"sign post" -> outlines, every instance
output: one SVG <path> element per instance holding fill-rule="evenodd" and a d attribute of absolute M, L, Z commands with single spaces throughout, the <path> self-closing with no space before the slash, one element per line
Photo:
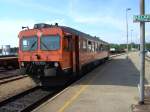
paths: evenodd
<path fill-rule="evenodd" d="M 144 88 L 145 90 L 144 85 L 145 69 L 145 22 L 144 21 L 140 21 L 140 99 L 139 104 L 144 104 Z M 145 0 L 140 0 L 140 14 L 142 17 L 145 13 Z M 144 17 L 143 20 L 145 20 Z"/>
<path fill-rule="evenodd" d="M 139 83 L 140 87 L 140 97 L 139 104 L 142 104 L 140 105 L 144 104 L 144 88 L 145 90 L 144 86 L 145 70 L 145 22 L 150 22 L 150 15 L 145 15 L 145 0 L 140 0 L 140 15 L 136 15 L 134 16 L 134 20 L 132 21 L 136 22 L 140 22 L 140 85 Z"/>

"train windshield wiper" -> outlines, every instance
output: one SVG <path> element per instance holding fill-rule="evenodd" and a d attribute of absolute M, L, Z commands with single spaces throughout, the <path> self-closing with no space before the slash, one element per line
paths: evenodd
<path fill-rule="evenodd" d="M 30 50 L 34 47 L 37 42 L 36 40 L 31 46 L 29 49 Z"/>
<path fill-rule="evenodd" d="M 50 49 L 46 46 L 48 45 L 45 45 L 41 40 L 41 44 L 48 50 Z"/>

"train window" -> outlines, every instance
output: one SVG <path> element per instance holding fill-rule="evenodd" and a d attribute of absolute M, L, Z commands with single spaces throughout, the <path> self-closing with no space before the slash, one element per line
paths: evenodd
<path fill-rule="evenodd" d="M 97 43 L 97 51 L 99 51 L 99 43 Z"/>
<path fill-rule="evenodd" d="M 101 50 L 101 45 L 100 42 L 98 47 L 99 53 Z"/>
<path fill-rule="evenodd" d="M 72 38 L 68 38 L 68 47 L 69 51 L 72 51 Z"/>
<path fill-rule="evenodd" d="M 98 53 L 99 49 L 98 46 L 99 48 L 99 43 L 97 43 L 96 50 Z"/>
<path fill-rule="evenodd" d="M 110 49 L 110 46 L 108 44 L 107 46 L 107 51 L 111 50 Z"/>
<path fill-rule="evenodd" d="M 94 46 L 94 50 L 96 53 L 97 48 L 96 50 L 97 44 L 95 41 Z"/>
<path fill-rule="evenodd" d="M 92 51 L 92 42 L 90 41 L 88 41 L 88 50 L 91 51 Z"/>
<path fill-rule="evenodd" d="M 63 48 L 66 52 L 68 49 L 68 42 L 67 38 L 64 38 L 63 44 Z"/>
<path fill-rule="evenodd" d="M 95 43 L 95 51 L 98 51 L 98 43 Z"/>
<path fill-rule="evenodd" d="M 58 50 L 60 47 L 60 37 L 57 35 L 53 36 L 55 35 L 50 35 L 48 36 L 42 36 L 41 39 L 40 43 L 41 42 L 40 44 L 40 48 L 43 50 Z"/>
<path fill-rule="evenodd" d="M 87 48 L 86 41 L 83 41 L 83 49 L 86 49 Z"/>
<path fill-rule="evenodd" d="M 93 53 L 95 51 L 94 46 L 95 48 L 94 43 L 95 42 L 92 42 L 92 51 Z"/>
<path fill-rule="evenodd" d="M 106 49 L 106 45 L 104 44 L 102 44 L 101 49 L 101 51 L 105 51 Z"/>
<path fill-rule="evenodd" d="M 37 49 L 37 45 L 38 41 L 37 43 L 37 37 L 24 37 L 22 38 L 21 47 L 22 51 L 33 51 Z"/>
<path fill-rule="evenodd" d="M 101 44 L 101 51 L 103 51 L 103 44 Z"/>
<path fill-rule="evenodd" d="M 102 50 L 103 45 L 101 43 L 99 46 L 99 51 L 103 51 Z"/>
<path fill-rule="evenodd" d="M 91 45 L 93 43 L 90 41 L 88 41 L 88 45 Z"/>
<path fill-rule="evenodd" d="M 65 45 L 64 43 L 64 50 L 69 51 L 73 50 L 72 49 L 72 40 L 71 39 L 73 38 L 64 38 L 65 43 L 64 41 Z"/>
<path fill-rule="evenodd" d="M 79 49 L 82 50 L 83 42 L 83 41 L 80 37 L 79 39 Z"/>
<path fill-rule="evenodd" d="M 109 51 L 109 46 L 107 45 L 105 45 L 105 51 Z"/>

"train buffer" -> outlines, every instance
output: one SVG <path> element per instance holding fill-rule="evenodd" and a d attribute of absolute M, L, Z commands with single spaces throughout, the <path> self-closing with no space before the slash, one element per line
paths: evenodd
<path fill-rule="evenodd" d="M 129 55 L 129 59 L 124 58 L 127 57 L 124 55 L 116 57 L 113 60 L 109 61 L 93 70 L 93 71 L 89 73 L 81 79 L 67 88 L 63 91 L 51 99 L 50 99 L 42 105 L 34 110 L 34 112 L 50 112 L 48 111 L 57 112 L 126 112 L 131 111 L 131 105 L 137 103 L 138 101 L 138 88 L 137 86 L 139 82 L 138 58 L 138 54 L 136 53 L 130 53 Z M 146 70 L 146 83 L 150 83 L 150 78 L 148 79 L 149 70 Z M 146 62 L 147 66 L 149 65 L 150 67 L 150 62 Z"/>

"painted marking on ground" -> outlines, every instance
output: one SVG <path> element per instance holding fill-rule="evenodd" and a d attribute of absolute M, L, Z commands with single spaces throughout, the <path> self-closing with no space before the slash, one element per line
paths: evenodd
<path fill-rule="evenodd" d="M 88 88 L 90 83 L 93 82 L 99 74 L 97 74 L 91 78 L 91 80 L 88 81 L 86 85 L 83 85 L 80 88 L 78 92 L 76 92 L 76 94 L 70 99 L 68 101 L 66 101 L 66 103 L 59 109 L 58 112 L 64 112 Z M 106 67 L 103 68 L 103 69 L 100 71 L 100 73 L 103 72 L 106 69 Z M 107 64 L 108 67 L 108 64 L 111 64 L 109 63 Z M 106 65 L 105 66 L 106 66 Z"/>

